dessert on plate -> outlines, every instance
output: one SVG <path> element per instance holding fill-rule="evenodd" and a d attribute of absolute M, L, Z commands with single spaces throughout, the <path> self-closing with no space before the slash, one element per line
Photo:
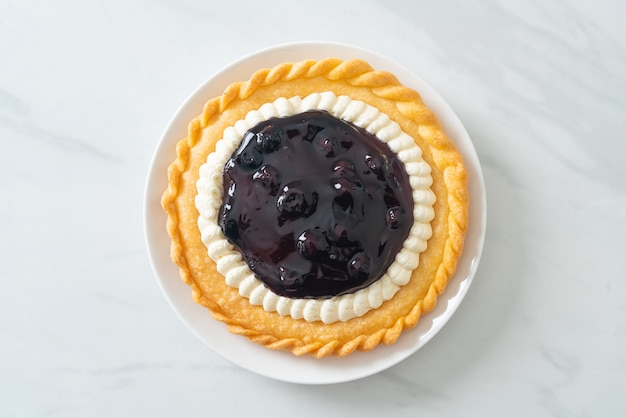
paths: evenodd
<path fill-rule="evenodd" d="M 201 114 L 189 122 L 188 135 L 177 143 L 177 154 L 168 171 L 169 184 L 161 199 L 168 216 L 167 229 L 172 240 L 171 257 L 178 266 L 182 280 L 191 287 L 193 299 L 208 309 L 214 318 L 225 323 L 229 331 L 272 349 L 287 350 L 297 355 L 345 356 L 356 350 L 369 351 L 381 343 L 393 344 L 404 330 L 414 327 L 422 314 L 432 310 L 455 271 L 463 246 L 468 220 L 467 174 L 460 154 L 443 130 L 435 114 L 424 105 L 418 92 L 402 85 L 392 73 L 375 70 L 366 61 L 330 58 L 282 64 L 255 72 L 248 80 L 226 86 L 223 95 L 208 99 Z"/>

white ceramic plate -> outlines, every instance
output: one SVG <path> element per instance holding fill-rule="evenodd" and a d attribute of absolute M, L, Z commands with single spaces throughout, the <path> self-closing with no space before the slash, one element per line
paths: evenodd
<path fill-rule="evenodd" d="M 311 384 L 323 384 L 344 382 L 368 376 L 393 366 L 414 353 L 431 339 L 451 317 L 463 299 L 474 277 L 482 251 L 486 224 L 486 197 L 481 167 L 471 140 L 463 125 L 450 107 L 427 83 L 407 69 L 373 52 L 342 44 L 312 42 L 283 45 L 257 52 L 230 65 L 210 78 L 191 95 L 174 116 L 164 133 L 154 154 L 147 181 L 145 195 L 145 229 L 147 244 L 152 265 L 162 291 L 176 313 L 195 335 L 223 357 L 244 368 L 264 376 L 288 382 Z M 363 58 L 375 68 L 392 72 L 406 85 L 420 92 L 425 102 L 439 117 L 446 132 L 455 143 L 462 154 L 469 173 L 470 203 L 470 222 L 464 253 L 458 264 L 458 270 L 432 312 L 422 317 L 414 329 L 404 332 L 397 342 L 389 346 L 381 345 L 371 352 L 356 352 L 345 358 L 331 358 L 316 359 L 309 356 L 296 357 L 289 353 L 269 350 L 246 339 L 229 333 L 223 323 L 213 320 L 208 311 L 192 301 L 190 288 L 179 279 L 178 268 L 169 259 L 170 239 L 165 228 L 166 216 L 160 205 L 161 195 L 167 186 L 167 166 L 175 159 L 175 143 L 186 135 L 187 123 L 201 112 L 203 104 L 209 99 L 222 93 L 225 87 L 233 82 L 247 80 L 258 68 L 271 67 L 283 62 L 307 59 L 320 59 L 333 56 L 343 59 Z"/>

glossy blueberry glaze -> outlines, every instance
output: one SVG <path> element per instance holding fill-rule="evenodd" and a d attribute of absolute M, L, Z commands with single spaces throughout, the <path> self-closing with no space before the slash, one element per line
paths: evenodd
<path fill-rule="evenodd" d="M 217 221 L 228 241 L 239 249 L 251 270 L 276 294 L 293 298 L 327 298 L 356 291 L 370 285 L 384 274 L 401 248 L 413 223 L 413 200 L 408 177 L 401 162 L 388 146 L 363 129 L 322 111 L 311 111 L 284 118 L 274 118 L 260 123 L 248 131 L 224 168 L 224 198 Z"/>

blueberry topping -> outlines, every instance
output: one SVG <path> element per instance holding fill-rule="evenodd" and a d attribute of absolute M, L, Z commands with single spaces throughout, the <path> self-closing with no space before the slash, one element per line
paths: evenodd
<path fill-rule="evenodd" d="M 267 120 L 251 128 L 224 167 L 224 195 L 217 222 L 228 241 L 240 251 L 252 271 L 273 293 L 292 298 L 326 298 L 358 291 L 379 279 L 392 263 L 406 238 L 413 221 L 412 192 L 404 167 L 387 145 L 365 130 L 320 111 L 310 111 L 297 115 Z"/>

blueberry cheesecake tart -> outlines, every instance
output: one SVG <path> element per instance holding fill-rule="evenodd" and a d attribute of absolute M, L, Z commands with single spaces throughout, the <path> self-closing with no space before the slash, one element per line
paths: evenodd
<path fill-rule="evenodd" d="M 189 123 L 188 135 L 177 143 L 177 154 L 168 171 L 168 187 L 161 200 L 168 217 L 167 228 L 172 241 L 171 258 L 178 266 L 182 280 L 191 287 L 193 300 L 206 307 L 215 319 L 224 322 L 230 331 L 271 349 L 287 350 L 296 355 L 345 356 L 357 350 L 368 351 L 380 344 L 393 344 L 405 330 L 415 327 L 421 315 L 431 310 L 454 273 L 463 248 L 468 219 L 467 174 L 460 154 L 443 130 L 435 114 L 424 105 L 418 92 L 402 85 L 393 74 L 373 69 L 366 61 L 330 58 L 282 64 L 255 72 L 248 80 L 228 85 L 221 96 L 208 99 L 201 114 Z"/>

